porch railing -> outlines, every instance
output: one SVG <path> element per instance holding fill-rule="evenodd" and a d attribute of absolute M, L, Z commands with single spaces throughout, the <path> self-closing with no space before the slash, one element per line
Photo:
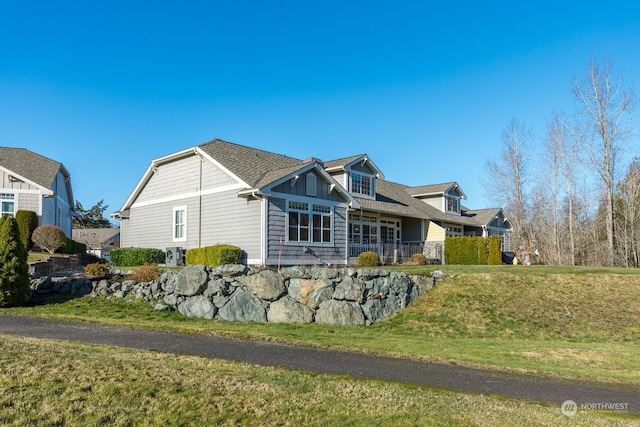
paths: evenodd
<path fill-rule="evenodd" d="M 443 242 L 408 242 L 400 244 L 388 243 L 376 244 L 349 243 L 349 257 L 352 258 L 358 257 L 363 252 L 371 251 L 379 254 L 384 263 L 389 264 L 396 262 L 406 262 L 413 254 L 422 253 L 427 257 L 427 261 L 431 263 L 441 263 L 443 254 Z"/>

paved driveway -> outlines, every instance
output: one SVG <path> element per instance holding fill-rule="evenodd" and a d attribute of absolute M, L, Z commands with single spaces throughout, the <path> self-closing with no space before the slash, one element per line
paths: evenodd
<path fill-rule="evenodd" d="M 0 333 L 43 338 L 101 344 L 179 354 L 185 354 L 271 366 L 280 366 L 329 374 L 350 375 L 354 377 L 401 383 L 460 392 L 468 392 L 545 402 L 559 407 L 567 400 L 575 402 L 579 408 L 583 405 L 594 407 L 606 405 L 621 412 L 640 415 L 640 387 L 629 387 L 550 379 L 533 376 L 505 374 L 453 365 L 416 361 L 387 357 L 379 357 L 349 352 L 255 341 L 247 341 L 213 336 L 151 331 L 71 322 L 56 321 L 27 317 L 0 315 Z"/>

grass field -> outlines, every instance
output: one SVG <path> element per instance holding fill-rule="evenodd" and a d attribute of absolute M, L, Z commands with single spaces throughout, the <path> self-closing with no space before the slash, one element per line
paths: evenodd
<path fill-rule="evenodd" d="M 483 367 L 496 370 L 640 385 L 640 279 L 640 275 L 633 270 L 511 266 L 483 267 L 447 266 L 451 277 L 439 282 L 432 291 L 386 321 L 367 327 L 330 327 L 323 325 L 254 324 L 184 318 L 176 312 L 160 312 L 145 304 L 130 300 L 108 300 L 85 297 L 30 307 L 6 309 L 0 313 L 16 314 L 196 333 L 208 333 L 252 339 L 271 340 Z M 580 418 L 559 416 L 559 409 L 480 396 L 463 395 L 269 368 L 260 368 L 223 362 L 67 344 L 13 338 L 3 341 L 1 353 L 6 354 L 8 344 L 15 355 L 11 360 L 28 359 L 43 351 L 72 373 L 92 353 L 91 363 L 100 365 L 100 387 L 109 388 L 109 381 L 115 382 L 116 373 L 106 369 L 111 363 L 124 367 L 124 362 L 108 362 L 110 356 L 138 360 L 136 370 L 151 369 L 158 359 L 202 364 L 216 378 L 223 371 L 245 402 L 224 412 L 214 397 L 199 396 L 222 412 L 215 424 L 314 425 L 335 424 L 337 419 L 352 421 L 352 425 L 557 425 L 587 425 L 632 424 L 639 421 L 591 412 L 579 412 Z M 127 387 L 158 388 L 155 378 L 131 374 L 118 377 Z M 15 407 L 6 404 L 6 390 L 0 403 L 0 415 L 19 425 Z M 320 402 L 344 402 L 351 412 L 324 413 Z M 111 420 L 122 425 L 138 425 L 138 415 L 121 413 Z M 105 414 L 83 419 L 69 412 L 65 419 L 97 423 Z M 263 417 L 253 418 L 258 409 L 249 405 L 256 399 L 264 402 Z M 166 408 L 168 395 L 158 393 L 152 403 Z M 257 391 L 246 376 L 264 379 Z M 62 354 L 78 354 L 77 361 L 69 365 Z M 336 401 L 331 389 L 351 390 L 353 394 L 343 392 Z M 60 353 L 36 348 L 32 346 L 61 347 Z M 219 392 L 219 399 L 226 401 L 233 396 L 225 390 Z M 394 396 L 394 403 L 384 404 L 378 396 Z M 173 422 L 157 420 L 146 425 L 178 425 Z M 424 272 L 424 268 L 404 267 L 409 274 Z M 24 408 L 27 414 L 40 413 L 37 407 Z M 2 381 L 6 381 L 7 361 L 3 364 Z M 282 396 L 305 396 L 300 399 L 278 399 Z M 135 391 L 120 390 L 124 397 Z M 192 387 L 180 386 L 182 394 Z M 142 386 L 143 377 L 152 382 Z M 79 396 L 80 407 L 87 408 L 83 401 Z M 27 362 L 35 366 L 39 360 Z"/>

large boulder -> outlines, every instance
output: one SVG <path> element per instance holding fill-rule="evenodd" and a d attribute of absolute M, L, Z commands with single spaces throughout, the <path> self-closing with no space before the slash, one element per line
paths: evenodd
<path fill-rule="evenodd" d="M 180 271 L 180 273 L 173 277 L 171 281 L 167 285 L 165 292 L 188 297 L 201 294 L 206 287 L 209 277 L 207 267 L 203 265 L 188 265 Z"/>
<path fill-rule="evenodd" d="M 221 318 L 225 320 L 236 321 L 245 321 L 266 322 L 267 320 L 265 307 L 262 304 L 259 298 L 243 289 L 239 287 L 233 294 L 233 295 L 223 307 L 219 309 L 218 313 Z"/>
<path fill-rule="evenodd" d="M 344 300 L 353 301 L 359 303 L 363 303 L 363 297 L 365 288 L 361 280 L 347 276 L 348 277 L 344 277 L 342 281 L 336 285 L 335 290 L 333 294 L 333 299 L 340 300 Z"/>
<path fill-rule="evenodd" d="M 227 264 L 223 265 L 217 266 L 212 269 L 211 273 L 213 276 L 234 277 L 246 274 L 248 270 L 248 267 L 242 264 Z"/>
<path fill-rule="evenodd" d="M 269 270 L 265 270 L 252 275 L 236 277 L 236 281 L 240 282 L 243 284 L 257 297 L 267 301 L 274 301 L 281 297 L 285 293 L 286 289 L 284 285 L 282 277 L 278 274 Z"/>
<path fill-rule="evenodd" d="M 305 305 L 299 303 L 287 296 L 286 296 L 276 301 L 271 303 L 267 315 L 267 319 L 269 322 L 292 323 L 311 323 L 313 320 L 314 314 L 313 310 Z"/>
<path fill-rule="evenodd" d="M 398 310 L 401 304 L 401 300 L 396 296 L 392 295 L 385 298 L 373 298 L 366 301 L 362 306 L 363 312 L 368 320 L 373 323 L 383 320 Z"/>
<path fill-rule="evenodd" d="M 334 292 L 334 285 L 332 281 L 324 279 L 291 279 L 289 284 L 288 291 L 289 296 L 298 302 L 312 308 L 317 308 L 321 303 L 330 299 Z"/>
<path fill-rule="evenodd" d="M 209 299 L 202 295 L 187 298 L 178 305 L 178 311 L 183 315 L 187 317 L 193 317 L 209 319 L 213 319 L 216 313 L 217 309 Z"/>
<path fill-rule="evenodd" d="M 359 304 L 349 301 L 338 301 L 333 299 L 324 302 L 321 304 L 316 312 L 315 321 L 319 323 L 337 325 L 365 325 L 365 316 Z"/>

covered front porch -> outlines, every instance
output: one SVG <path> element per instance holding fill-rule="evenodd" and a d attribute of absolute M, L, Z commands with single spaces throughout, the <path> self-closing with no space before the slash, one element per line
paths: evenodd
<path fill-rule="evenodd" d="M 377 253 L 384 264 L 394 264 L 408 261 L 411 256 L 417 253 L 425 254 L 429 262 L 440 264 L 443 259 L 443 242 L 434 243 L 425 241 L 427 222 L 421 218 L 399 217 L 386 216 L 382 213 L 362 211 L 349 213 L 348 253 L 349 259 L 354 262 L 361 253 L 369 251 Z"/>

